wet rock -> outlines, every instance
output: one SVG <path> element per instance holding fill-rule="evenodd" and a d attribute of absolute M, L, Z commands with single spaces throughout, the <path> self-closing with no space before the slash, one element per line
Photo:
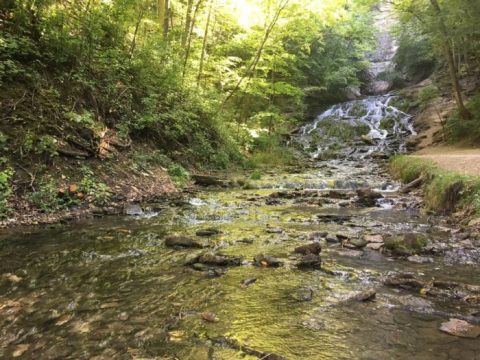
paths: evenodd
<path fill-rule="evenodd" d="M 362 291 L 354 295 L 351 299 L 352 300 L 360 302 L 364 302 L 373 300 L 376 296 L 376 291 L 373 289 L 368 289 L 363 291 Z"/>
<path fill-rule="evenodd" d="M 367 135 L 363 135 L 362 134 L 361 139 L 365 144 L 370 145 L 376 145 L 376 143 L 375 139 L 374 139 Z"/>
<path fill-rule="evenodd" d="M 385 248 L 390 251 L 395 255 L 406 256 L 412 255 L 416 253 L 421 253 L 427 245 L 427 241 L 426 237 L 422 234 L 414 233 L 408 233 L 403 235 L 395 235 L 385 239 Z"/>
<path fill-rule="evenodd" d="M 452 318 L 447 322 L 441 323 L 440 330 L 454 336 L 468 338 L 476 338 L 480 336 L 480 326 L 473 325 L 463 320 Z"/>
<path fill-rule="evenodd" d="M 267 227 L 266 230 L 267 233 L 274 234 L 279 234 L 283 233 L 283 229 L 274 227 Z"/>
<path fill-rule="evenodd" d="M 308 234 L 308 239 L 311 240 L 318 240 L 327 237 L 328 233 L 329 232 L 313 232 Z"/>
<path fill-rule="evenodd" d="M 366 246 L 367 245 L 367 241 L 362 238 L 352 238 L 354 239 L 350 239 L 349 242 L 350 244 L 357 248 L 362 248 Z"/>
<path fill-rule="evenodd" d="M 262 267 L 278 267 L 283 266 L 283 262 L 280 260 L 276 258 L 269 255 L 261 254 L 260 254 L 254 257 L 254 265 Z"/>
<path fill-rule="evenodd" d="M 340 233 L 337 233 L 336 236 L 336 238 L 340 241 L 348 240 L 350 237 L 348 235 Z"/>
<path fill-rule="evenodd" d="M 384 244 L 382 243 L 368 243 L 366 246 L 366 248 L 373 250 L 378 251 L 383 248 Z"/>
<path fill-rule="evenodd" d="M 303 288 L 297 289 L 293 295 L 293 298 L 298 301 L 307 302 L 312 301 L 314 293 L 313 289 L 312 289 L 308 287 L 307 288 Z"/>
<path fill-rule="evenodd" d="M 337 244 L 341 242 L 340 241 L 336 236 L 328 235 L 326 238 L 327 243 Z"/>
<path fill-rule="evenodd" d="M 365 189 L 361 189 L 357 190 L 357 194 L 358 198 L 357 203 L 363 206 L 369 206 L 367 207 L 375 206 L 378 199 L 383 198 L 383 195 L 369 188 L 363 188 Z"/>
<path fill-rule="evenodd" d="M 252 284 L 256 282 L 257 280 L 257 278 L 255 277 L 251 277 L 249 278 L 243 279 L 241 282 L 242 287 L 247 287 Z"/>
<path fill-rule="evenodd" d="M 429 263 L 433 263 L 434 262 L 433 258 L 429 257 L 420 256 L 416 255 L 412 255 L 414 256 L 409 256 L 407 259 L 409 262 L 421 264 Z"/>
<path fill-rule="evenodd" d="M 205 175 L 192 175 L 193 180 L 196 185 L 208 187 L 208 186 L 225 187 L 228 185 L 226 181 L 217 177 L 213 176 Z"/>
<path fill-rule="evenodd" d="M 242 257 L 230 256 L 219 254 L 210 253 L 206 253 L 200 255 L 193 260 L 191 264 L 201 263 L 199 264 L 218 266 L 241 266 L 243 259 Z"/>
<path fill-rule="evenodd" d="M 184 236 L 170 236 L 165 239 L 165 245 L 169 247 L 178 248 L 202 248 L 203 246 L 199 243 L 192 239 L 192 238 Z"/>
<path fill-rule="evenodd" d="M 320 244 L 315 242 L 316 243 L 311 243 L 306 245 L 300 246 L 294 249 L 294 251 L 295 253 L 307 255 L 308 254 L 313 254 L 318 255 L 321 251 L 322 249 Z"/>
<path fill-rule="evenodd" d="M 353 197 L 354 195 L 352 192 L 348 191 L 342 191 L 334 190 L 330 190 L 329 192 L 324 195 L 325 196 L 334 199 L 340 199 L 345 200 Z"/>
<path fill-rule="evenodd" d="M 420 310 L 425 310 L 427 311 L 432 309 L 432 303 L 429 301 L 423 298 L 415 296 L 410 295 L 406 295 L 404 296 L 400 296 L 396 297 L 396 300 L 401 304 L 409 308 L 416 309 L 417 311 Z"/>
<path fill-rule="evenodd" d="M 249 244 L 253 244 L 254 241 L 251 239 L 242 239 L 235 241 L 238 243 Z"/>
<path fill-rule="evenodd" d="M 126 205 L 124 209 L 125 214 L 129 216 L 143 216 L 144 214 L 144 212 L 142 208 L 138 205 L 134 204 L 129 204 L 131 205 Z"/>
<path fill-rule="evenodd" d="M 347 249 L 343 249 L 340 251 L 338 251 L 338 254 L 344 256 L 355 258 L 358 258 L 364 255 L 363 251 Z"/>
<path fill-rule="evenodd" d="M 200 315 L 202 319 L 208 322 L 216 322 L 218 321 L 217 317 L 215 313 L 208 311 L 204 311 L 206 312 L 202 312 Z"/>
<path fill-rule="evenodd" d="M 298 268 L 303 269 L 320 269 L 321 267 L 321 259 L 319 255 L 313 254 L 307 254 L 309 255 L 305 255 L 302 257 L 297 265 Z"/>
<path fill-rule="evenodd" d="M 379 234 L 371 235 L 371 234 L 369 235 L 364 235 L 363 238 L 367 243 L 383 243 L 384 241 L 383 236 Z"/>
<path fill-rule="evenodd" d="M 199 230 L 196 232 L 196 236 L 205 237 L 209 237 L 221 234 L 222 232 L 219 230 L 215 228 L 206 228 L 208 229 L 203 229 Z"/>
<path fill-rule="evenodd" d="M 325 214 L 318 214 L 317 217 L 320 220 L 318 221 L 326 222 L 330 222 L 339 224 L 343 224 L 343 223 L 351 220 L 351 216 L 345 215 Z"/>

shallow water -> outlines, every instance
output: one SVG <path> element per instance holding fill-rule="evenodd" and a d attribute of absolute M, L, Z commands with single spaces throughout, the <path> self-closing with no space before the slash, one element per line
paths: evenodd
<path fill-rule="evenodd" d="M 399 186 L 386 175 L 381 164 L 369 158 L 322 162 L 307 170 L 268 174 L 253 183 L 254 189 L 207 190 L 198 193 L 182 205 L 167 207 L 156 216 L 105 218 L 43 228 L 3 231 L 0 236 L 0 354 L 2 358 L 61 359 L 250 359 L 256 358 L 219 341 L 221 336 L 264 353 L 271 352 L 294 359 L 480 359 L 480 340 L 458 338 L 439 331 L 439 326 L 451 315 L 468 316 L 480 310 L 478 306 L 446 298 L 423 297 L 418 293 L 383 286 L 383 278 L 392 271 L 412 272 L 421 279 L 448 280 L 480 285 L 479 253 L 475 248 L 467 251 L 456 248 L 452 240 L 452 230 L 442 218 L 424 217 L 415 209 L 416 199 L 394 193 Z M 306 243 L 314 231 L 358 237 L 364 233 L 399 234 L 412 231 L 426 234 L 430 243 L 446 246 L 451 256 L 434 256 L 434 263 L 415 264 L 403 259 L 394 259 L 376 251 L 366 250 L 355 258 L 338 244 L 323 245 L 322 266 L 331 271 L 299 270 L 295 265 L 299 259 L 291 253 L 295 247 Z M 213 227 L 222 231 L 221 235 L 208 238 L 195 238 L 214 251 L 245 258 L 241 266 L 228 268 L 223 276 L 213 278 L 184 265 L 188 260 L 207 249 L 177 251 L 164 246 L 164 236 L 175 234 L 194 236 L 196 230 Z M 385 197 L 377 206 L 368 208 L 349 206 L 343 200 L 320 196 L 333 188 L 349 190 L 366 184 L 381 191 Z M 320 189 L 314 202 L 297 197 L 268 204 L 269 195 L 279 190 Z M 285 262 L 281 268 L 261 268 L 253 266 L 252 258 L 259 253 L 271 254 Z M 362 302 L 348 300 L 352 295 L 369 288 L 377 290 L 376 301 Z M 219 321 L 207 322 L 199 315 L 206 310 L 215 313 Z M 246 288 L 241 286 L 241 280 L 255 276 L 258 280 Z M 324 215 L 348 216 L 342 221 L 333 221 Z M 281 233 L 266 232 L 273 228 L 281 228 Z M 305 294 L 313 294 L 311 301 L 305 301 Z"/>

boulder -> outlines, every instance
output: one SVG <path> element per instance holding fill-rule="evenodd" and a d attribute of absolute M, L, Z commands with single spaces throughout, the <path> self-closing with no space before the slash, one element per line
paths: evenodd
<path fill-rule="evenodd" d="M 312 243 L 295 248 L 294 251 L 296 253 L 305 255 L 309 254 L 313 254 L 318 255 L 321 251 L 322 249 L 320 244 L 315 242 L 313 243 Z"/>
<path fill-rule="evenodd" d="M 305 269 L 320 269 L 321 267 L 321 259 L 319 255 L 312 254 L 308 254 L 303 256 L 297 265 L 298 268 Z"/>

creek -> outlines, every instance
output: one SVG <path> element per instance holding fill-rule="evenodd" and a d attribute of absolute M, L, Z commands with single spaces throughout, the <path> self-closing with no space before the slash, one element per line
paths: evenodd
<path fill-rule="evenodd" d="M 480 253 L 474 240 L 441 217 L 421 215 L 419 197 L 398 192 L 400 185 L 390 178 L 386 170 L 387 155 L 404 151 L 404 139 L 413 132 L 410 116 L 391 106 L 392 97 L 383 96 L 337 105 L 300 130 L 292 143 L 305 154 L 304 164 L 266 173 L 247 188 L 205 189 L 176 204 L 156 206 L 159 210 L 146 216 L 110 217 L 42 228 L 7 230 L 0 234 L 0 354 L 3 358 L 66 359 L 281 359 L 439 359 L 480 359 L 480 340 L 453 336 L 439 331 L 440 324 L 450 317 L 461 317 L 480 322 L 480 307 L 455 290 L 435 296 L 424 289 L 385 285 L 387 279 L 398 272 L 433 285 L 433 280 L 480 286 Z M 394 235 L 402 236 L 407 233 L 422 235 L 428 242 L 420 257 L 394 256 L 380 246 L 370 245 Z M 301 257 L 293 249 L 312 242 L 322 245 L 321 270 L 298 267 Z M 216 266 L 191 259 L 208 252 L 241 258 L 235 266 Z M 165 246 L 165 239 L 173 235 L 190 237 L 205 248 L 173 248 Z M 355 190 L 369 187 L 382 196 L 366 201 Z M 270 267 L 267 260 L 253 260 L 258 254 L 267 254 L 281 261 L 281 266 Z M 196 236 L 196 232 L 211 228 L 220 232 L 208 237 Z M 355 242 L 366 238 L 372 240 L 365 244 Z"/>

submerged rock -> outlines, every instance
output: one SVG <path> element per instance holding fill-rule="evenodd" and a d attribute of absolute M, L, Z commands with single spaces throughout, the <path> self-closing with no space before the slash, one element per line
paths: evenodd
<path fill-rule="evenodd" d="M 364 302 L 373 300 L 376 296 L 376 290 L 372 289 L 366 289 L 368 290 L 361 291 L 351 297 L 351 300 L 362 302 Z"/>
<path fill-rule="evenodd" d="M 165 245 L 169 247 L 178 248 L 202 248 L 203 246 L 199 243 L 192 239 L 192 238 L 184 236 L 170 236 L 165 239 Z"/>
<path fill-rule="evenodd" d="M 217 235 L 221 234 L 221 231 L 215 228 L 208 228 L 206 229 L 202 229 L 197 231 L 196 234 L 197 236 L 204 237 L 208 237 Z"/>
<path fill-rule="evenodd" d="M 409 262 L 421 264 L 428 263 L 433 263 L 434 261 L 432 257 L 426 257 L 415 255 L 411 256 L 410 255 L 407 259 Z"/>
<path fill-rule="evenodd" d="M 208 265 L 219 266 L 239 266 L 242 264 L 243 258 L 241 257 L 223 255 L 223 254 L 206 253 L 200 255 L 191 261 L 187 264 L 196 264 L 196 263 Z"/>
<path fill-rule="evenodd" d="M 309 288 L 303 288 L 297 289 L 293 295 L 293 298 L 298 301 L 303 301 L 307 302 L 312 301 L 314 293 L 313 289 Z"/>
<path fill-rule="evenodd" d="M 303 255 L 312 254 L 318 255 L 321 251 L 322 249 L 320 244 L 315 242 L 316 243 L 312 243 L 295 248 L 294 252 L 300 254 L 305 254 Z"/>
<path fill-rule="evenodd" d="M 260 254 L 254 257 L 254 265 L 262 267 L 278 267 L 283 266 L 283 262 L 280 260 L 276 258 L 269 255 L 261 254 Z"/>
<path fill-rule="evenodd" d="M 303 269 L 308 269 L 306 268 L 315 269 L 320 269 L 321 267 L 321 259 L 319 255 L 314 254 L 310 253 L 311 254 L 305 255 L 303 256 L 297 265 L 298 268 Z"/>
<path fill-rule="evenodd" d="M 476 338 L 480 336 L 480 326 L 473 325 L 463 320 L 453 318 L 446 322 L 441 324 L 440 330 L 454 336 L 468 338 Z"/>
<path fill-rule="evenodd" d="M 257 278 L 255 277 L 251 277 L 249 278 L 243 279 L 241 282 L 242 287 L 246 287 L 256 282 L 257 280 Z"/>

